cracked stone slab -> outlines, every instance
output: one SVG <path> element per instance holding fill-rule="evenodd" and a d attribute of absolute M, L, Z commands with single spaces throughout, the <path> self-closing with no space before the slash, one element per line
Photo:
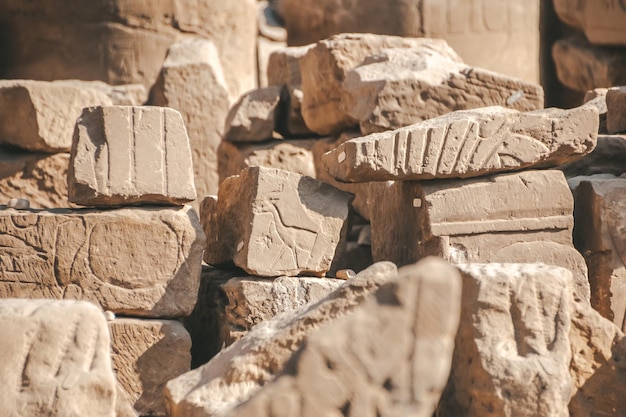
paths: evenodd
<path fill-rule="evenodd" d="M 231 107 L 225 122 L 223 140 L 233 142 L 261 142 L 272 138 L 279 116 L 280 104 L 282 87 L 274 85 L 256 89 L 243 94 L 240 98 L 238 102 Z"/>
<path fill-rule="evenodd" d="M 0 287 L 0 298 L 16 298 L 80 299 L 94 302 L 106 310 L 121 314 L 161 318 L 186 316 L 191 312 L 196 301 L 205 238 L 195 211 L 189 205 L 181 208 L 127 208 L 107 211 L 58 209 L 54 210 L 26 210 L 0 209 Z"/>
<path fill-rule="evenodd" d="M 0 329 L 5 336 L 0 339 L 2 374 L 0 394 L 0 414 L 5 416 L 26 417 L 52 416 L 67 417 L 83 415 L 87 409 L 91 417 L 115 417 L 116 382 L 111 363 L 110 340 L 105 317 L 101 310 L 92 304 L 85 301 L 4 299 L 0 303 Z"/>
<path fill-rule="evenodd" d="M 524 113 L 500 107 L 493 107 L 455 112 L 396 130 L 373 134 L 344 142 L 323 157 L 329 174 L 343 182 L 361 182 L 395 180 L 421 180 L 439 178 L 463 178 L 483 176 L 495 173 L 530 168 L 558 166 L 577 159 L 591 152 L 596 146 L 599 121 L 597 110 L 590 105 L 568 110 L 550 109 Z"/>
<path fill-rule="evenodd" d="M 68 197 L 71 202 L 87 206 L 103 206 L 133 204 L 182 204 L 196 199 L 189 139 L 181 115 L 175 109 L 154 107 L 112 106 L 86 108 L 77 120 L 68 175 Z"/>
<path fill-rule="evenodd" d="M 278 169 L 261 167 L 252 167 L 244 170 L 240 175 L 227 178 L 220 186 L 217 201 L 209 207 L 203 205 L 202 216 L 203 226 L 208 237 L 204 259 L 208 264 L 217 265 L 230 261 L 250 274 L 259 276 L 304 275 L 322 276 L 331 269 L 334 258 L 342 251 L 345 245 L 349 214 L 349 205 L 353 196 L 318 180 L 295 173 Z"/>
<path fill-rule="evenodd" d="M 342 285 L 320 301 L 295 311 L 281 314 L 254 327 L 248 334 L 214 357 L 210 362 L 167 383 L 164 393 L 171 417 L 193 416 L 197 417 L 222 415 L 251 397 L 279 375 L 292 356 L 315 330 L 352 311 L 380 286 L 397 275 L 396 266 L 389 262 L 383 262 L 373 265 Z"/>

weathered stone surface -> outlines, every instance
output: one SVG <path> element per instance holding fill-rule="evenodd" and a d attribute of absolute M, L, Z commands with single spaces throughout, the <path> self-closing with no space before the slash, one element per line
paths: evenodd
<path fill-rule="evenodd" d="M 0 381 L 0 414 L 7 416 L 24 417 L 51 416 L 68 417 L 82 415 L 88 410 L 90 416 L 115 417 L 116 383 L 111 364 L 110 341 L 104 316 L 98 308 L 87 302 L 69 301 L 6 299 L 0 301 L 0 328 L 4 336 L 0 340 L 0 347 L 2 351 L 2 377 Z"/>
<path fill-rule="evenodd" d="M 602 45 L 626 45 L 626 29 L 623 24 L 626 18 L 626 5 L 622 2 L 599 2 L 591 0 L 554 0 L 554 7 L 560 19 L 569 25 L 584 31 L 585 35 L 593 44 Z"/>
<path fill-rule="evenodd" d="M 438 414 L 443 417 L 498 415 L 515 417 L 534 416 L 568 416 L 568 404 L 572 387 L 569 366 L 572 355 L 569 342 L 571 322 L 574 314 L 571 285 L 572 273 L 564 269 L 538 264 L 471 264 L 459 266 L 463 279 L 461 322 L 455 343 L 454 358 L 450 380 Z"/>
<path fill-rule="evenodd" d="M 110 106 L 85 108 L 77 122 L 68 173 L 68 194 L 70 202 L 88 206 L 103 206 L 146 203 L 159 203 L 182 204 L 196 199 L 189 141 L 181 115 L 173 109 L 153 107 Z"/>
<path fill-rule="evenodd" d="M 5 204 L 12 198 L 27 198 L 33 208 L 60 208 L 69 206 L 67 194 L 67 172 L 70 158 L 70 154 L 60 153 L 51 155 L 4 149 L 0 148 L 0 204 Z"/>
<path fill-rule="evenodd" d="M 69 151 L 72 143 L 72 134 L 76 120 L 80 115 L 84 107 L 113 104 L 107 94 L 93 89 L 66 83 L 55 83 L 27 80 L 2 80 L 0 84 L 0 144 L 13 146 L 32 151 L 37 151 L 53 153 Z"/>
<path fill-rule="evenodd" d="M 363 135 L 403 127 L 457 110 L 471 109 L 497 105 L 522 111 L 536 110 L 543 108 L 543 90 L 541 86 L 480 68 L 470 67 L 429 46 L 424 47 L 385 49 L 373 55 L 368 56 L 361 64 L 348 72 L 342 84 L 342 105 L 349 117 L 358 121 Z"/>
<path fill-rule="evenodd" d="M 610 134 L 622 133 L 626 132 L 626 86 L 619 87 L 608 88 L 606 96 L 607 118 L 607 132 Z"/>
<path fill-rule="evenodd" d="M 0 255 L 0 298 L 16 298 L 81 299 L 95 302 L 104 309 L 123 314 L 152 317 L 178 317 L 188 315 L 195 304 L 200 274 L 202 250 L 206 241 L 196 214 L 192 208 L 187 206 L 180 208 L 131 208 L 108 211 L 58 209 L 46 211 L 19 211 L 11 209 L 0 210 L 0 245 L 3 249 Z"/>
<path fill-rule="evenodd" d="M 139 106 L 145 104 L 148 98 L 148 92 L 144 85 L 140 84 L 110 85 L 100 81 L 68 80 L 56 80 L 52 82 L 56 85 L 66 85 L 81 88 L 89 88 L 106 94 L 110 99 L 113 105 Z"/>
<path fill-rule="evenodd" d="M 592 107 L 581 107 L 570 110 L 551 109 L 525 113 L 499 107 L 490 107 L 456 112 L 407 127 L 354 139 L 343 143 L 324 156 L 326 166 L 332 176 L 342 181 L 359 182 L 393 180 L 413 180 L 460 177 L 465 178 L 531 167 L 548 167 L 557 166 L 583 156 L 593 150 L 596 144 L 599 119 L 597 110 Z"/>
<path fill-rule="evenodd" d="M 187 373 L 167 383 L 164 393 L 171 417 L 194 416 L 213 416 L 225 412 L 251 397 L 281 372 L 293 354 L 317 328 L 347 314 L 357 306 L 370 294 L 385 282 L 397 275 L 396 266 L 386 262 L 376 264 L 356 276 L 318 302 L 291 313 L 282 314 L 253 328 L 246 336 L 218 354 L 208 364 Z"/>
<path fill-rule="evenodd" d="M 202 211 L 202 221 L 208 237 L 204 259 L 208 264 L 215 265 L 231 261 L 251 275 L 272 276 L 307 274 L 322 276 L 331 269 L 333 260 L 343 249 L 348 226 L 349 206 L 352 196 L 318 180 L 288 171 L 262 167 L 252 167 L 242 171 L 240 175 L 228 178 L 221 184 L 214 210 Z"/>
<path fill-rule="evenodd" d="M 589 300 L 589 286 L 584 258 L 572 246 L 573 210 L 573 197 L 561 171 L 549 170 L 496 175 L 477 179 L 412 182 L 371 183 L 369 204 L 371 217 L 372 251 L 374 261 L 388 260 L 400 265 L 410 264 L 428 255 L 440 256 L 453 263 L 477 262 L 532 263 L 541 262 L 566 268 L 574 273 L 576 295 L 582 299 Z"/>
<path fill-rule="evenodd" d="M 166 382 L 190 370 L 191 356 L 190 352 L 191 344 L 191 339 L 181 322 L 169 320 L 157 320 L 118 318 L 108 323 L 111 338 L 112 360 L 117 379 L 127 394 L 136 411 L 141 415 L 160 416 L 167 415 L 162 393 Z"/>
<path fill-rule="evenodd" d="M 603 88 L 597 88 L 587 92 L 584 97 L 584 102 L 583 106 L 587 107 L 589 106 L 594 107 L 598 110 L 599 116 L 599 123 L 598 134 L 607 134 L 607 113 L 606 94 L 609 89 Z"/>
<path fill-rule="evenodd" d="M 559 81 L 569 88 L 583 93 L 596 88 L 606 88 L 617 85 L 626 85 L 626 57 L 621 48 L 597 47 L 592 45 L 582 37 L 572 37 L 559 40 L 552 45 L 552 56 L 554 60 Z"/>
<path fill-rule="evenodd" d="M 273 52 L 283 49 L 286 45 L 286 41 L 275 41 L 258 35 L 257 40 L 257 60 L 258 82 L 258 87 L 265 87 L 269 85 L 267 75 L 270 58 Z"/>
<path fill-rule="evenodd" d="M 195 186 L 199 200 L 207 195 L 217 193 L 218 186 L 217 163 L 217 148 L 222 140 L 223 128 L 230 104 L 227 86 L 216 47 L 209 41 L 200 39 L 193 39 L 173 45 L 170 48 L 159 77 L 151 93 L 151 104 L 161 106 L 172 107 L 181 113 L 188 133 L 192 155 Z M 198 208 L 200 200 L 193 207 Z"/>
<path fill-rule="evenodd" d="M 312 334 L 285 368 L 284 372 L 248 401 L 227 414 L 228 416 L 317 415 L 362 415 L 431 417 L 449 375 L 455 336 L 459 324 L 461 292 L 461 282 L 458 272 L 440 260 L 430 259 L 413 266 L 400 269 L 398 278 L 380 288 L 373 297 L 366 300 L 353 314 L 340 318 Z"/>
<path fill-rule="evenodd" d="M 594 150 L 589 154 L 578 160 L 559 167 L 567 177 L 586 176 L 597 174 L 612 174 L 618 176 L 626 172 L 626 136 L 622 135 L 599 135 L 597 139 L 597 144 Z"/>
<path fill-rule="evenodd" d="M 239 100 L 230 110 L 225 123 L 223 140 L 235 142 L 259 142 L 272 138 L 279 115 L 279 108 L 281 93 L 281 87 L 273 85 L 266 87 L 252 90 L 244 94 Z"/>

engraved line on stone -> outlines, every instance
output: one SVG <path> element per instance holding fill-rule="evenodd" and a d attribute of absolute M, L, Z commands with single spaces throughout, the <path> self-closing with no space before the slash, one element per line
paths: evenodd
<path fill-rule="evenodd" d="M 480 128 L 479 123 L 472 121 L 470 124 L 468 131 L 468 139 L 470 139 L 469 135 L 470 131 L 474 133 L 471 138 L 474 142 L 471 142 L 471 147 L 467 154 L 463 158 L 459 158 L 455 167 L 459 171 L 465 169 L 469 171 L 470 166 L 474 155 L 479 145 L 483 139 L 479 136 Z"/>
<path fill-rule="evenodd" d="M 410 170 L 410 155 L 411 147 L 412 143 L 409 136 L 409 132 L 405 130 L 404 133 L 404 139 L 406 144 L 405 147 L 404 161 L 403 164 L 404 173 L 408 173 Z"/>
<path fill-rule="evenodd" d="M 453 123 L 445 125 L 443 134 L 441 138 L 441 144 L 438 151 L 436 164 L 433 173 L 435 174 L 439 173 L 439 166 L 440 166 L 443 155 L 443 153 L 448 141 L 448 137 L 450 133 L 451 127 L 454 124 Z"/>
<path fill-rule="evenodd" d="M 469 120 L 465 127 L 462 137 L 461 141 L 459 143 L 458 149 L 454 157 L 453 162 L 449 167 L 449 169 L 443 173 L 451 174 L 454 170 L 458 163 L 461 156 L 462 151 L 468 138 L 471 128 L 472 122 Z"/>
<path fill-rule="evenodd" d="M 130 181 L 134 189 L 135 187 L 137 177 L 136 146 L 136 108 L 133 107 L 128 109 L 132 114 L 131 126 L 129 130 L 131 131 L 130 155 L 131 159 L 130 164 L 131 162 L 130 177 L 131 175 Z"/>
<path fill-rule="evenodd" d="M 167 162 L 167 144 L 168 140 L 167 121 L 167 113 L 165 109 L 161 109 L 160 115 L 161 125 L 162 145 L 161 152 L 162 154 L 161 165 L 163 173 L 162 184 L 162 189 L 165 195 L 169 195 L 169 168 Z"/>
<path fill-rule="evenodd" d="M 419 131 L 421 137 L 418 139 L 423 139 L 424 144 L 421 155 L 420 164 L 421 169 L 420 173 L 423 173 L 425 170 L 426 157 L 428 153 L 429 148 L 430 148 L 432 132 L 432 128 L 430 128 L 425 131 Z"/>

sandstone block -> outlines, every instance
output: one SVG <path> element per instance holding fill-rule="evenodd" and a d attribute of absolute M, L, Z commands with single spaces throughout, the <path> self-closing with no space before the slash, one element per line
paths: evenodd
<path fill-rule="evenodd" d="M 209 237 L 204 259 L 208 264 L 215 265 L 231 261 L 251 275 L 272 276 L 307 274 L 322 276 L 330 269 L 334 258 L 344 248 L 349 212 L 349 206 L 352 196 L 317 180 L 284 170 L 260 167 L 252 167 L 245 170 L 238 176 L 227 178 L 220 187 L 214 213 L 208 214 L 203 209 L 203 223 Z"/>
<path fill-rule="evenodd" d="M 82 205 L 99 206 L 146 203 L 160 203 L 181 204 L 196 199 L 189 141 L 182 118 L 177 111 L 167 108 L 119 106 L 85 108 L 76 124 L 68 177 L 68 197 L 71 202 Z"/>
<path fill-rule="evenodd" d="M 427 417 L 432 415 L 449 375 L 455 336 L 459 324 L 461 292 L 461 284 L 458 272 L 441 261 L 432 259 L 400 270 L 397 278 L 379 289 L 374 296 L 368 299 L 351 315 L 339 318 L 311 335 L 278 377 L 245 403 L 234 409 L 228 416 L 315 415 L 361 415 L 396 416 L 405 415 Z"/>
<path fill-rule="evenodd" d="M 108 211 L 77 210 L 19 211 L 10 209 L 0 210 L 0 245 L 4 248 L 0 256 L 0 298 L 15 298 L 81 299 L 94 302 L 106 310 L 129 315 L 164 318 L 185 316 L 191 312 L 196 301 L 205 238 L 194 210 L 187 206 L 181 208 L 131 208 Z"/>
<path fill-rule="evenodd" d="M 572 246 L 573 210 L 573 198 L 561 171 L 548 170 L 496 175 L 477 179 L 413 182 L 370 183 L 369 203 L 371 219 L 372 253 L 374 261 L 387 260 L 403 266 L 430 255 L 439 256 L 452 263 L 477 262 L 533 263 L 540 262 L 563 267 L 572 271 L 575 277 L 575 293 L 581 299 L 589 300 L 589 286 L 584 258 Z"/>
<path fill-rule="evenodd" d="M 538 264 L 472 264 L 459 266 L 463 279 L 461 322 L 455 343 L 454 357 L 449 385 L 440 405 L 439 416 L 483 416 L 487 414 L 503 416 L 569 416 L 567 408 L 572 387 L 569 369 L 571 357 L 569 335 L 574 312 L 571 287 L 572 274 L 565 269 Z"/>
<path fill-rule="evenodd" d="M 626 136 L 622 135 L 599 135 L 597 139 L 597 144 L 594 150 L 589 154 L 578 160 L 559 167 L 567 177 L 584 176 L 599 174 L 611 174 L 618 176 L 626 172 Z"/>
<path fill-rule="evenodd" d="M 2 80 L 0 84 L 0 138 L 0 144 L 12 146 L 31 151 L 37 151 L 51 153 L 68 152 L 72 144 L 72 134 L 76 120 L 80 115 L 84 107 L 113 104 L 111 100 L 105 93 L 92 89 L 66 83 L 54 83 L 26 80 Z"/>
<path fill-rule="evenodd" d="M 490 107 L 481 109 L 456 112 L 393 131 L 389 131 L 353 139 L 343 143 L 324 156 L 326 166 L 330 174 L 341 181 L 360 182 L 392 180 L 415 180 L 458 177 L 473 177 L 531 167 L 546 167 L 557 166 L 583 156 L 593 150 L 596 144 L 598 125 L 598 113 L 593 107 L 582 107 L 571 110 L 561 110 L 553 109 L 524 113 L 498 107 Z"/>
<path fill-rule="evenodd" d="M 554 0 L 554 7 L 560 19 L 569 25 L 584 31 L 585 35 L 590 42 L 597 45 L 626 45 L 626 30 L 622 24 L 626 18 L 626 6 L 620 2 L 597 2 L 589 0 Z"/>
<path fill-rule="evenodd" d="M 112 362 L 118 380 L 139 415 L 162 416 L 167 415 L 162 393 L 165 385 L 168 381 L 190 370 L 191 356 L 190 352 L 191 344 L 191 339 L 181 322 L 169 320 L 157 320 L 118 318 L 108 323 L 111 336 Z"/>
<path fill-rule="evenodd" d="M 281 87 L 273 85 L 271 86 L 252 90 L 244 94 L 239 100 L 230 110 L 226 119 L 223 139 L 232 142 L 258 142 L 271 139 L 279 116 L 279 109 L 281 94 Z"/>
<path fill-rule="evenodd" d="M 614 87 L 608 89 L 606 96 L 607 118 L 607 132 L 610 134 L 622 133 L 626 132 L 626 86 Z"/>
<path fill-rule="evenodd" d="M 317 303 L 303 307 L 295 312 L 279 315 L 254 327 L 246 336 L 218 354 L 210 362 L 167 383 L 164 394 L 172 417 L 193 416 L 212 416 L 224 413 L 251 397 L 280 373 L 293 354 L 316 329 L 350 312 L 382 284 L 398 274 L 395 265 L 387 262 L 375 264 L 344 284 Z"/>
<path fill-rule="evenodd" d="M 171 46 L 156 83 L 151 92 L 151 104 L 174 108 L 180 112 L 188 132 L 192 156 L 195 187 L 200 200 L 207 195 L 217 193 L 218 184 L 217 163 L 217 149 L 222 139 L 223 128 L 230 105 L 228 89 L 220 62 L 218 51 L 210 41 L 199 39 L 192 39 Z M 196 202 L 193 207 L 198 208 L 200 202 Z"/>
<path fill-rule="evenodd" d="M 148 93 L 144 85 L 138 84 L 110 85 L 101 81 L 67 80 L 56 80 L 51 82 L 57 85 L 64 85 L 92 89 L 106 94 L 110 99 L 113 105 L 140 106 L 147 102 L 148 97 Z"/>
<path fill-rule="evenodd" d="M 89 415 L 99 417 L 115 417 L 116 383 L 111 363 L 110 341 L 104 316 L 98 308 L 87 302 L 71 301 L 7 299 L 0 301 L 0 328 L 4 336 L 0 340 L 2 352 L 2 378 L 0 384 L 0 415 L 22 417 L 52 416 L 67 417 L 82 415 L 88 410 Z"/>

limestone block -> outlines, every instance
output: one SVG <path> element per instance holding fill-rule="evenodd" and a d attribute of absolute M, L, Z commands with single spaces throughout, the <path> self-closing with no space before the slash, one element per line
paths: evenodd
<path fill-rule="evenodd" d="M 0 204 L 5 204 L 12 198 L 27 198 L 33 208 L 60 208 L 69 206 L 67 194 L 67 173 L 70 157 L 68 153 L 48 154 L 40 154 L 22 151 L 4 149 L 0 148 Z"/>
<path fill-rule="evenodd" d="M 408 49 L 386 49 L 367 57 L 362 64 L 350 70 L 342 84 L 342 105 L 350 118 L 359 121 L 361 131 L 364 135 L 403 127 L 457 110 L 471 109 L 497 105 L 522 111 L 543 109 L 543 90 L 541 86 L 480 68 L 470 67 L 428 46 Z"/>
<path fill-rule="evenodd" d="M 599 47 L 593 46 L 582 37 L 571 37 L 558 40 L 552 46 L 552 56 L 554 60 L 559 81 L 569 88 L 582 93 L 597 88 L 606 88 L 617 85 L 626 85 L 626 57 L 621 48 Z"/>
<path fill-rule="evenodd" d="M 591 43 L 599 45 L 626 45 L 626 30 L 623 23 L 626 18 L 626 5 L 622 2 L 600 2 L 589 0 L 554 0 L 554 7 L 560 19 L 569 25 L 584 31 L 585 35 Z"/>
<path fill-rule="evenodd" d="M 622 133 L 626 132 L 626 86 L 619 87 L 613 87 L 608 90 L 606 95 L 607 117 L 607 132 L 610 134 Z"/>
<path fill-rule="evenodd" d="M 4 336 L 0 340 L 2 352 L 2 373 L 0 395 L 0 414 L 5 416 L 26 417 L 50 416 L 69 417 L 83 415 L 88 410 L 90 416 L 103 417 L 115 417 L 116 381 L 111 364 L 110 341 L 103 312 L 88 302 L 73 301 L 7 299 L 0 301 L 0 328 Z"/>
<path fill-rule="evenodd" d="M 171 46 L 158 79 L 151 93 L 151 104 L 173 108 L 181 112 L 189 137 L 192 157 L 196 191 L 200 200 L 207 195 L 217 193 L 218 184 L 217 163 L 217 148 L 222 140 L 223 128 L 230 105 L 228 90 L 217 50 L 210 41 L 199 39 L 192 39 Z M 194 204 L 195 209 L 199 207 L 199 201 Z"/>
<path fill-rule="evenodd" d="M 0 144 L 13 146 L 27 150 L 52 153 L 69 151 L 72 144 L 72 134 L 76 120 L 80 115 L 84 107 L 113 104 L 111 100 L 105 93 L 89 88 L 63 83 L 55 83 L 27 80 L 1 80 L 0 85 Z"/>
<path fill-rule="evenodd" d="M 56 80 L 51 82 L 57 85 L 64 85 L 92 89 L 106 94 L 110 99 L 113 105 L 139 106 L 145 104 L 148 98 L 148 93 L 144 85 L 140 84 L 110 85 L 101 81 L 67 80 Z"/>
<path fill-rule="evenodd" d="M 68 173 L 68 194 L 70 202 L 88 206 L 103 206 L 146 203 L 157 203 L 182 204 L 196 199 L 189 141 L 181 115 L 173 109 L 153 107 L 110 106 L 85 108 L 77 122 Z"/>
<path fill-rule="evenodd" d="M 187 206 L 180 208 L 128 208 L 108 211 L 59 209 L 47 211 L 0 209 L 0 245 L 4 248 L 0 254 L 0 298 L 16 298 L 80 299 L 94 302 L 106 310 L 121 314 L 161 318 L 185 316 L 191 312 L 196 301 L 205 238 L 196 214 L 192 208 Z"/>
<path fill-rule="evenodd" d="M 597 144 L 595 149 L 589 154 L 578 160 L 559 167 L 567 177 L 584 176 L 599 174 L 611 174 L 618 176 L 626 172 L 626 136 L 622 135 L 599 135 L 597 139 Z"/>
<path fill-rule="evenodd" d="M 203 223 L 209 237 L 204 259 L 208 264 L 215 265 L 231 261 L 251 275 L 272 276 L 307 274 L 322 276 L 331 269 L 333 260 L 343 249 L 348 226 L 349 206 L 352 196 L 318 180 L 288 171 L 262 167 L 252 167 L 242 171 L 240 175 L 227 178 L 220 187 L 214 213 L 208 214 L 203 210 Z"/>
<path fill-rule="evenodd" d="M 190 370 L 191 356 L 190 352 L 191 344 L 191 339 L 181 322 L 169 320 L 155 320 L 124 318 L 118 318 L 108 323 L 111 338 L 112 360 L 117 379 L 127 394 L 136 411 L 141 415 L 160 416 L 166 416 L 166 411 L 162 393 L 166 382 Z"/>
<path fill-rule="evenodd" d="M 369 204 L 371 219 L 372 253 L 374 261 L 387 260 L 400 265 L 410 264 L 428 255 L 439 256 L 452 263 L 477 262 L 532 263 L 539 262 L 563 267 L 573 272 L 575 279 L 575 290 L 577 298 L 589 300 L 589 286 L 584 259 L 572 245 L 573 211 L 573 198 L 562 172 L 554 170 L 547 170 L 495 175 L 476 179 L 406 182 L 370 183 Z"/>
<path fill-rule="evenodd" d="M 319 302 L 305 306 L 294 312 L 279 315 L 254 327 L 246 336 L 218 354 L 210 362 L 167 383 L 164 394 L 171 417 L 196 416 L 213 416 L 227 412 L 238 404 L 248 399 L 281 373 L 287 362 L 298 349 L 317 328 L 349 313 L 381 285 L 397 275 L 396 265 L 386 262 L 376 264 L 346 282 Z"/>
<path fill-rule="evenodd" d="M 460 317 L 461 282 L 458 272 L 440 260 L 432 259 L 400 270 L 398 278 L 380 288 L 373 297 L 369 298 L 351 315 L 339 318 L 311 335 L 279 376 L 248 401 L 225 415 L 232 417 L 238 416 L 307 415 L 362 415 L 431 417 L 449 376 L 456 333 Z"/>
<path fill-rule="evenodd" d="M 281 87 L 274 85 L 250 91 L 241 96 L 239 100 L 230 110 L 225 123 L 223 140 L 235 142 L 259 142 L 272 138 L 279 115 L 279 107 L 281 95 Z"/>
<path fill-rule="evenodd" d="M 438 414 L 443 417 L 452 416 L 483 416 L 488 414 L 502 416 L 568 416 L 568 406 L 572 385 L 569 369 L 571 357 L 569 335 L 574 312 L 571 287 L 572 274 L 565 269 L 538 264 L 471 264 L 459 266 L 463 279 L 461 322 L 455 343 L 454 356 L 450 380 Z"/>
<path fill-rule="evenodd" d="M 330 174 L 341 181 L 358 182 L 394 180 L 418 180 L 438 178 L 467 178 L 532 167 L 552 167 L 577 159 L 591 152 L 595 148 L 599 121 L 597 109 L 588 106 L 567 110 L 551 109 L 525 113 L 499 107 L 489 107 L 480 109 L 455 112 L 396 130 L 374 134 L 344 142 L 324 156 L 326 166 Z"/>

